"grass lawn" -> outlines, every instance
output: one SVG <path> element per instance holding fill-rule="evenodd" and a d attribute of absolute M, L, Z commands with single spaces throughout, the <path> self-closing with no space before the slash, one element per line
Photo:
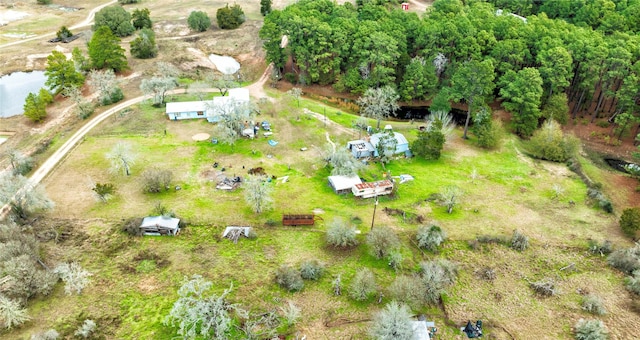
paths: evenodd
<path fill-rule="evenodd" d="M 340 274 L 344 293 L 358 268 L 371 268 L 387 303 L 392 298 L 387 289 L 398 275 L 415 273 L 421 261 L 443 257 L 459 265 L 458 282 L 449 289 L 442 306 L 416 306 L 413 311 L 437 322 L 441 339 L 463 339 L 458 328 L 469 320 L 484 319 L 487 333 L 498 338 L 571 339 L 573 323 L 590 315 L 580 309 L 580 292 L 589 291 L 601 297 L 610 313 L 602 318 L 614 338 L 631 338 L 640 317 L 629 310 L 630 295 L 623 287 L 623 276 L 606 266 L 606 260 L 586 252 L 587 240 L 610 240 L 619 247 L 631 245 L 619 232 L 615 216 L 604 213 L 586 199 L 586 186 L 563 165 L 533 160 L 521 153 L 522 145 L 515 138 L 506 140 L 500 150 L 487 152 L 460 138 L 460 128 L 447 144 L 440 161 L 397 158 L 385 167 L 372 162 L 360 175 L 368 180 L 381 179 L 385 171 L 393 176 L 410 173 L 416 180 L 399 185 L 396 197 L 382 196 L 375 217 L 375 227 L 390 226 L 402 240 L 403 269 L 394 273 L 385 259 L 377 260 L 370 254 L 365 238 L 371 224 L 373 201 L 335 195 L 326 183 L 329 172 L 320 156 L 328 137 L 341 146 L 354 135 L 339 131 L 300 111 L 304 108 L 323 114 L 349 129 L 354 116 L 303 98 L 299 107 L 284 95 L 274 104 L 266 104 L 257 120 L 270 120 L 278 145 L 271 147 L 265 137 L 240 140 L 233 146 L 192 141 L 190 136 L 202 132 L 213 134 L 213 126 L 203 121 L 168 121 L 161 110 L 144 103 L 108 120 L 87 137 L 45 182 L 46 189 L 58 207 L 47 216 L 70 229 L 72 237 L 59 244 L 45 243 L 48 263 L 76 260 L 94 274 L 92 283 L 82 296 L 67 297 L 59 286 L 50 297 L 34 300 L 28 308 L 34 320 L 7 336 L 21 339 L 36 331 L 51 328 L 73 331 L 86 318 L 95 319 L 106 338 L 168 339 L 176 330 L 161 323 L 176 299 L 182 280 L 197 273 L 212 281 L 217 294 L 234 285 L 230 299 L 256 314 L 276 310 L 289 300 L 302 308 L 302 318 L 295 326 L 278 329 L 289 338 L 302 334 L 311 339 L 365 339 L 374 312 L 384 306 L 373 298 L 365 303 L 332 294 L 332 281 Z M 256 216 L 245 202 L 242 189 L 228 192 L 215 190 L 217 175 L 243 176 L 253 167 L 263 167 L 271 177 L 290 176 L 287 182 L 272 180 L 274 208 Z M 124 219 L 149 215 L 157 201 L 191 223 L 176 237 L 131 237 L 118 230 Z M 306 281 L 303 291 L 291 294 L 275 285 L 272 274 L 283 264 L 298 266 L 304 259 L 316 259 L 326 264 L 327 272 L 318 282 Z M 398 209 L 440 225 L 450 236 L 438 255 L 415 247 L 417 223 L 384 213 L 384 208 Z M 326 247 L 325 229 L 337 218 L 353 223 L 359 231 L 360 246 L 342 251 Z M 152 166 L 172 170 L 178 191 L 173 188 L 160 194 L 144 194 L 140 186 L 141 172 Z M 111 173 L 105 155 L 117 142 L 128 142 L 138 157 L 130 176 Z M 509 237 L 516 228 L 530 238 L 530 249 L 520 252 L 497 244 L 471 247 L 468 242 L 482 235 Z M 458 186 L 464 194 L 452 214 L 428 197 L 448 186 Z M 283 213 L 309 213 L 315 210 L 323 220 L 312 227 L 283 227 L 279 222 Z M 252 225 L 259 237 L 234 244 L 220 237 L 226 225 Z M 90 187 L 91 182 L 113 182 L 118 189 L 115 198 L 105 204 L 94 200 Z M 554 279 L 561 293 L 551 298 L 537 298 L 527 284 L 546 278 Z M 416 128 L 408 123 L 390 123 L 410 140 L 416 138 Z M 494 268 L 497 276 L 492 282 L 478 278 L 477 270 L 484 267 Z M 582 158 L 583 166 L 595 174 L 599 171 Z"/>

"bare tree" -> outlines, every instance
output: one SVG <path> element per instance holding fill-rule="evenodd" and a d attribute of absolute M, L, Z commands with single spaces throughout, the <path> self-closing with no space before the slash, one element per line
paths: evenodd
<path fill-rule="evenodd" d="M 380 129 L 380 123 L 382 119 L 385 119 L 390 116 L 395 116 L 399 107 L 397 103 L 399 97 L 394 89 L 388 85 L 381 88 L 370 88 L 366 90 L 362 97 L 357 100 L 357 103 L 360 107 L 360 111 L 362 115 L 377 120 L 377 129 Z"/>
<path fill-rule="evenodd" d="M 381 340 L 410 340 L 414 339 L 414 332 L 409 308 L 405 305 L 392 301 L 381 311 L 376 314 L 372 327 L 370 329 L 370 334 L 374 339 Z"/>
<path fill-rule="evenodd" d="M 142 185 L 145 192 L 153 193 L 157 193 L 162 191 L 168 189 L 170 185 L 173 178 L 173 173 L 169 170 L 152 167 L 146 170 L 142 174 Z"/>
<path fill-rule="evenodd" d="M 364 164 L 358 160 L 345 148 L 339 148 L 336 150 L 329 156 L 329 162 L 333 168 L 331 174 L 335 176 L 336 175 L 349 176 L 357 176 L 359 171 L 364 168 Z"/>
<path fill-rule="evenodd" d="M 249 175 L 244 183 L 245 191 L 245 199 L 255 213 L 259 214 L 268 209 L 273 202 L 271 197 L 272 187 L 263 176 L 257 176 Z"/>
<path fill-rule="evenodd" d="M 33 167 L 33 159 L 25 155 L 21 152 L 17 150 L 13 149 L 6 152 L 11 166 L 12 172 L 15 175 L 24 175 L 30 171 Z"/>
<path fill-rule="evenodd" d="M 111 162 L 111 171 L 115 173 L 122 171 L 129 177 L 131 168 L 135 164 L 136 158 L 134 154 L 131 150 L 131 145 L 123 142 L 118 142 L 105 157 Z"/>
<path fill-rule="evenodd" d="M 53 203 L 47 196 L 44 190 L 41 186 L 33 183 L 27 178 L 21 175 L 14 175 L 8 171 L 0 172 L 0 207 L 9 204 L 12 209 L 12 213 L 19 218 L 25 219 L 30 215 L 38 211 L 52 209 Z"/>
<path fill-rule="evenodd" d="M 455 186 L 446 186 L 441 194 L 442 205 L 446 207 L 449 214 L 453 211 L 454 207 L 459 204 L 462 194 L 462 190 Z"/>
<path fill-rule="evenodd" d="M 76 262 L 70 263 L 64 263 L 60 264 L 54 269 L 54 273 L 56 273 L 65 283 L 65 293 L 68 295 L 72 295 L 74 293 L 80 295 L 85 287 L 87 286 L 90 281 L 92 274 L 85 270 Z"/>
<path fill-rule="evenodd" d="M 247 314 L 236 305 L 230 303 L 225 299 L 232 290 L 232 286 L 219 295 L 208 294 L 209 291 L 213 284 L 209 281 L 207 281 L 199 275 L 194 275 L 191 280 L 185 282 L 178 291 L 179 298 L 174 304 L 169 314 L 165 319 L 164 324 L 173 327 L 177 326 L 179 335 L 186 339 L 194 339 L 199 336 L 210 339 L 226 339 L 233 326 L 233 319 L 229 312 L 235 312 L 238 314 Z"/>
<path fill-rule="evenodd" d="M 96 329 L 96 324 L 93 320 L 87 319 L 83 321 L 83 323 L 74 333 L 74 335 L 78 336 L 85 339 L 90 338 L 95 331 Z"/>
<path fill-rule="evenodd" d="M 81 90 L 77 87 L 68 87 L 63 90 L 64 95 L 68 97 L 77 105 L 75 110 L 77 114 L 80 118 L 84 119 L 90 116 L 94 111 L 94 105 L 91 101 L 86 99 L 82 94 Z"/>
<path fill-rule="evenodd" d="M 239 87 L 240 85 L 235 79 L 235 74 L 212 74 L 207 77 L 207 81 L 214 87 L 218 89 L 222 96 L 226 96 L 229 89 Z"/>
<path fill-rule="evenodd" d="M 202 81 L 198 81 L 189 85 L 188 89 L 188 93 L 195 95 L 200 101 L 204 101 L 207 96 L 208 96 L 208 92 L 206 91 L 210 86 L 206 82 Z"/>
<path fill-rule="evenodd" d="M 368 268 L 360 268 L 356 273 L 351 283 L 349 293 L 352 298 L 358 301 L 362 301 L 367 299 L 377 292 L 377 286 L 373 272 Z"/>
<path fill-rule="evenodd" d="M 113 70 L 111 69 L 107 69 L 105 70 L 91 70 L 89 77 L 89 84 L 93 90 L 99 92 L 98 100 L 101 105 L 107 105 L 118 102 L 124 98 L 124 95 L 119 85 L 119 81 L 117 79 Z"/>
<path fill-rule="evenodd" d="M 153 106 L 160 106 L 164 104 L 166 93 L 171 90 L 177 87 L 177 80 L 173 77 L 159 77 L 155 76 L 150 79 L 143 79 L 140 86 L 140 89 L 144 94 L 153 96 Z"/>
<path fill-rule="evenodd" d="M 216 110 L 216 114 L 221 118 L 214 130 L 214 132 L 221 142 L 230 145 L 234 145 L 238 138 L 241 138 L 244 128 L 253 128 L 253 126 L 248 126 L 248 123 L 253 121 L 255 115 L 251 104 L 239 102 L 232 100 L 225 105 L 209 108 L 212 110 Z"/>
<path fill-rule="evenodd" d="M 287 90 L 287 94 L 296 100 L 298 108 L 300 105 L 299 100 L 303 92 L 301 88 L 294 87 L 288 91 Z"/>

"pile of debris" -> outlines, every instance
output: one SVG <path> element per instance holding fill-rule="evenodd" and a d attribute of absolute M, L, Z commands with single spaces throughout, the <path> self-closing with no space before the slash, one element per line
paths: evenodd
<path fill-rule="evenodd" d="M 232 178 L 224 176 L 218 176 L 219 180 L 216 189 L 223 190 L 233 190 L 239 186 L 242 180 L 241 177 L 237 176 Z"/>
<path fill-rule="evenodd" d="M 233 244 L 237 244 L 238 240 L 242 236 L 249 238 L 250 236 L 251 231 L 251 227 L 243 226 L 228 226 L 223 233 L 223 237 L 229 239 L 235 243 Z"/>

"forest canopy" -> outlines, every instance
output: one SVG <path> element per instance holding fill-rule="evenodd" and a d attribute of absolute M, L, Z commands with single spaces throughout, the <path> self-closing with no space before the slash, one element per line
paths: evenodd
<path fill-rule="evenodd" d="M 333 86 L 336 91 L 362 94 L 369 88 L 377 88 L 388 85 L 396 88 L 402 100 L 428 100 L 442 92 L 451 100 L 469 102 L 468 94 L 473 92 L 451 81 L 470 76 L 468 84 L 484 70 L 468 70 L 474 65 L 492 65 L 494 76 L 483 76 L 496 84 L 492 92 L 476 94 L 473 98 L 474 111 L 493 99 L 503 99 L 511 111 L 516 110 L 526 117 L 540 117 L 549 98 L 556 94 L 566 94 L 572 118 L 588 114 L 591 120 L 627 113 L 638 116 L 640 104 L 640 18 L 640 0 L 551 0 L 545 1 L 523 0 L 462 1 L 458 0 L 437 0 L 421 18 L 415 13 L 403 11 L 396 5 L 375 5 L 375 1 L 339 4 L 329 0 L 302 0 L 282 10 L 274 10 L 267 15 L 260 33 L 268 59 L 288 79 L 303 85 L 317 84 Z M 289 43 L 283 48 L 281 42 L 285 34 Z"/>

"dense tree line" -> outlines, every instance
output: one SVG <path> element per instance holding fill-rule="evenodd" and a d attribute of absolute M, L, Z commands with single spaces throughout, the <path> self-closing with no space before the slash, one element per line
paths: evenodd
<path fill-rule="evenodd" d="M 302 84 L 332 84 L 336 90 L 362 94 L 369 88 L 393 86 L 404 101 L 438 98 L 470 104 L 469 113 L 478 111 L 488 102 L 498 98 L 503 100 L 503 106 L 514 114 L 515 131 L 522 136 L 531 136 L 539 117 L 569 103 L 571 117 L 588 114 L 591 120 L 627 113 L 637 116 L 640 112 L 640 41 L 638 17 L 640 1 L 579 0 L 573 1 L 494 0 L 489 3 L 484 1 L 436 0 L 429 11 L 421 18 L 416 14 L 367 2 L 357 7 L 350 3 L 338 5 L 329 0 L 302 0 L 282 10 L 274 10 L 267 15 L 260 33 L 268 58 L 286 77 Z M 288 42 L 285 47 L 280 47 L 286 34 Z M 515 16 L 508 12 L 520 14 L 527 18 Z M 293 66 L 284 69 L 289 60 Z"/>

